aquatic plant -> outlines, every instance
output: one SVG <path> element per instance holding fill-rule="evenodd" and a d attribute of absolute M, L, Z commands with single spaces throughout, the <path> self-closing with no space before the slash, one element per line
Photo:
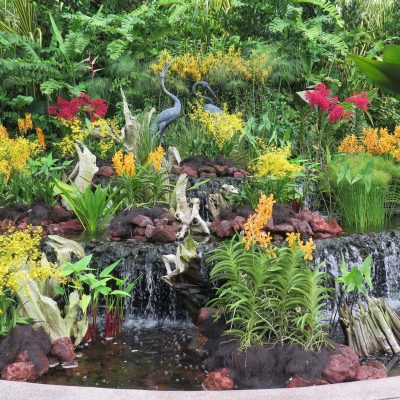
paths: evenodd
<path fill-rule="evenodd" d="M 110 193 L 110 187 L 103 188 L 99 185 L 95 186 L 95 190 L 93 191 L 91 186 L 89 186 L 82 192 L 74 185 L 70 186 L 62 182 L 58 181 L 56 187 L 59 193 L 80 221 L 85 230 L 92 234 L 99 232 L 104 231 L 108 223 L 118 208 L 121 203 L 114 202 L 115 192 Z"/>
<path fill-rule="evenodd" d="M 377 228 L 382 227 L 391 214 L 394 206 L 400 202 L 398 181 L 400 177 L 397 166 L 393 160 L 386 157 L 362 153 L 353 153 L 338 155 L 329 165 L 329 173 L 328 178 L 333 186 L 338 209 L 341 215 L 343 224 L 348 227 L 353 227 L 362 230 L 366 228 L 373 227 Z"/>

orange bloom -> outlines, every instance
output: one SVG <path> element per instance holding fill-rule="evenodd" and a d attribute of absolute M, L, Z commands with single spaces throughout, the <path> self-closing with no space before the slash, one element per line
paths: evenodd
<path fill-rule="evenodd" d="M 38 142 L 41 149 L 45 149 L 46 147 L 45 136 L 43 132 L 42 128 L 36 128 L 36 133 Z"/>

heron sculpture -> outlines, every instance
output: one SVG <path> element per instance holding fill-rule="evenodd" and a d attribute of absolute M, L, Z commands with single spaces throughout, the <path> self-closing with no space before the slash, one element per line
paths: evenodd
<path fill-rule="evenodd" d="M 181 102 L 178 97 L 171 93 L 165 88 L 165 84 L 164 80 L 165 76 L 171 65 L 172 64 L 168 63 L 166 65 L 159 75 L 160 79 L 160 84 L 162 89 L 165 94 L 171 98 L 174 102 L 174 106 L 170 108 L 164 110 L 157 115 L 152 127 L 153 136 L 157 133 L 160 138 L 166 127 L 178 118 L 181 112 L 182 107 Z"/>
<path fill-rule="evenodd" d="M 204 100 L 208 102 L 208 103 L 203 105 L 203 111 L 207 111 L 211 113 L 223 113 L 223 111 L 218 107 L 214 105 L 214 103 L 213 99 L 207 96 L 201 95 L 201 96 Z M 218 98 L 217 97 L 213 91 L 207 81 L 198 81 L 193 85 L 192 90 L 192 94 L 196 94 L 197 87 L 201 86 L 205 87 L 214 99 Z"/>

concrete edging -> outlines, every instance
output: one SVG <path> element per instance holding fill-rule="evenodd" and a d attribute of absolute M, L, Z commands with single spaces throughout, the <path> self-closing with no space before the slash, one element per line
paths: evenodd
<path fill-rule="evenodd" d="M 189 400 L 268 400 L 385 400 L 400 399 L 400 377 L 394 377 L 383 379 L 301 388 L 287 389 L 251 390 L 214 392 L 198 391 L 194 392 L 182 391 L 153 391 L 83 387 L 48 385 L 41 384 L 0 381 L 0 400 L 132 400 Z"/>

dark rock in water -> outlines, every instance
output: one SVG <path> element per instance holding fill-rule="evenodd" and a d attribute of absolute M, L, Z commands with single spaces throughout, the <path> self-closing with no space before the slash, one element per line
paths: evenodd
<path fill-rule="evenodd" d="M 329 356 L 327 365 L 323 372 L 322 377 L 325 380 L 330 383 L 338 383 L 350 381 L 354 380 L 356 376 L 358 370 L 360 366 L 359 358 L 355 352 L 351 347 L 343 345 L 339 345 L 337 349 L 337 353 L 333 354 Z"/>
<path fill-rule="evenodd" d="M 379 369 L 372 366 L 366 365 L 358 368 L 356 372 L 354 380 L 356 381 L 360 381 L 377 379 L 386 378 L 387 374 L 385 370 Z"/>
<path fill-rule="evenodd" d="M 213 317 L 212 316 L 216 314 L 218 310 L 217 308 L 207 307 L 201 307 L 198 313 L 197 319 L 197 323 L 200 330 L 204 332 L 205 329 L 204 326 L 207 320 L 208 320 Z"/>
<path fill-rule="evenodd" d="M 51 350 L 51 355 L 56 358 L 62 363 L 67 363 L 72 361 L 75 360 L 76 356 L 75 357 L 74 347 L 70 338 L 68 337 L 63 337 L 65 338 L 56 339 L 53 343 Z"/>
<path fill-rule="evenodd" d="M 203 382 L 203 386 L 204 390 L 210 391 L 233 390 L 235 385 L 233 380 L 230 375 L 230 371 L 226 368 L 221 368 L 221 369 L 208 373 L 204 381 Z"/>
<path fill-rule="evenodd" d="M 22 363 L 32 363 L 35 368 L 35 372 L 36 376 L 40 375 L 48 370 L 48 362 L 46 356 L 50 353 L 51 345 L 50 339 L 45 331 L 41 328 L 37 330 L 34 330 L 31 325 L 16 325 L 13 329 L 0 343 L 0 371 L 4 370 L 4 368 L 15 362 Z M 25 371 L 25 373 L 31 370 L 31 366 L 17 365 L 10 370 L 14 374 L 20 373 L 17 371 Z"/>
<path fill-rule="evenodd" d="M 39 376 L 37 373 L 35 365 L 31 362 L 16 362 L 9 365 L 1 371 L 1 379 L 9 381 L 32 382 L 36 380 Z"/>
<path fill-rule="evenodd" d="M 53 224 L 48 226 L 48 232 L 51 234 L 63 236 L 70 236 L 79 234 L 83 231 L 83 227 L 78 219 L 71 219 L 71 220 L 59 223 L 60 224 Z"/>

